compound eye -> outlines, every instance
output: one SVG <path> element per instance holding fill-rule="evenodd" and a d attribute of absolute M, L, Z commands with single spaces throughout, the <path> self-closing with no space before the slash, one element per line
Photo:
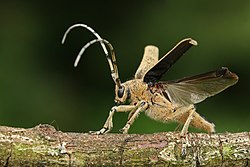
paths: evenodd
<path fill-rule="evenodd" d="M 119 98 L 122 98 L 124 94 L 125 87 L 123 86 L 122 86 L 118 88 L 118 90 L 117 94 Z"/>

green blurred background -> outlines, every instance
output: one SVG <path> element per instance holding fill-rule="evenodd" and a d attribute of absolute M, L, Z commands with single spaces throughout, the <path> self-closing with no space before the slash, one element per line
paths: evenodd
<path fill-rule="evenodd" d="M 0 2 L 0 124 L 10 126 L 31 127 L 41 123 L 51 124 L 63 131 L 86 132 L 90 130 L 97 130 L 101 128 L 106 119 L 110 109 L 114 104 L 114 84 L 110 76 L 110 72 L 101 47 L 97 44 L 88 49 L 81 60 L 78 68 L 73 67 L 74 60 L 81 47 L 87 42 L 94 39 L 93 35 L 84 29 L 78 28 L 70 33 L 65 45 L 61 45 L 61 39 L 66 29 L 74 23 L 85 23 L 92 27 L 104 38 L 108 39 L 113 45 L 116 51 L 121 80 L 125 81 L 132 78 L 141 60 L 144 47 L 149 44 L 154 44 L 160 48 L 160 55 L 163 55 L 180 40 L 186 37 L 191 37 L 197 40 L 199 45 L 193 48 L 175 64 L 169 72 L 161 80 L 175 79 L 216 69 L 222 66 L 227 66 L 240 77 L 238 84 L 217 95 L 197 105 L 197 111 L 208 120 L 215 124 L 217 132 L 237 132 L 250 130 L 249 91 L 250 78 L 249 74 L 250 48 L 250 1 L 246 0 L 234 1 L 223 0 L 219 1 L 166 1 L 160 0 L 158 1 L 124 2 L 118 1 L 45 1 L 37 2 L 18 1 Z M 130 129 L 130 133 L 149 133 L 174 130 L 177 124 L 173 123 L 165 124 L 154 121 L 142 114 Z M 114 117 L 114 127 L 113 132 L 117 132 L 126 122 L 127 114 L 117 113 Z"/>

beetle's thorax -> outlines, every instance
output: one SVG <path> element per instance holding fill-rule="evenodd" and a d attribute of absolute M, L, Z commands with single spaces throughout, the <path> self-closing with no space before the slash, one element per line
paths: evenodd
<path fill-rule="evenodd" d="M 118 103 L 123 103 L 127 101 L 129 101 L 131 103 L 137 103 L 139 101 L 144 100 L 144 96 L 148 91 L 147 92 L 148 86 L 148 85 L 140 79 L 134 79 L 132 80 L 127 81 L 123 83 L 122 82 L 122 87 L 123 86 L 125 90 L 123 97 L 118 97 L 118 89 L 119 89 L 116 85 L 116 94 L 115 101 L 120 102 Z"/>

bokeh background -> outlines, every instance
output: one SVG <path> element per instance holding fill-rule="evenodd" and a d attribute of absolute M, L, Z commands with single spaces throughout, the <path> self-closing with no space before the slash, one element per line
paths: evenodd
<path fill-rule="evenodd" d="M 85 52 L 78 68 L 72 67 L 76 56 L 83 45 L 95 37 L 89 32 L 80 28 L 74 29 L 69 35 L 65 45 L 61 45 L 61 39 L 66 29 L 74 23 L 85 23 L 92 27 L 104 38 L 108 39 L 113 45 L 116 51 L 121 80 L 125 81 L 132 78 L 141 60 L 144 47 L 149 44 L 157 45 L 160 49 L 160 55 L 163 55 L 180 40 L 186 37 L 191 37 L 197 40 L 199 44 L 182 57 L 161 80 L 168 80 L 175 79 L 216 69 L 222 66 L 227 66 L 240 77 L 238 84 L 217 95 L 197 105 L 197 111 L 208 120 L 215 123 L 217 132 L 238 132 L 250 130 L 249 89 L 250 81 L 249 71 L 250 51 L 250 0 L 230 1 L 225 0 L 217 1 L 201 1 L 197 0 L 189 1 L 136 1 L 132 2 L 110 1 L 18 1 L 0 2 L 0 124 L 8 126 L 31 127 L 41 123 L 48 123 L 63 131 L 82 132 L 101 129 L 108 115 L 110 109 L 114 104 L 114 84 L 110 76 L 110 72 L 103 52 L 99 44 L 94 45 Z M 149 133 L 174 130 L 177 124 L 173 123 L 165 124 L 154 121 L 142 114 L 130 129 L 130 133 Z M 117 113 L 114 117 L 114 127 L 113 132 L 117 133 L 124 125 L 128 115 L 124 113 Z"/>

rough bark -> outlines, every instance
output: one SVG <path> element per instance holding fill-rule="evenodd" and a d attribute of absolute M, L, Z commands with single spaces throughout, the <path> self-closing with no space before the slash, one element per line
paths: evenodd
<path fill-rule="evenodd" d="M 55 130 L 55 128 L 49 125 L 40 125 L 29 129 L 6 127 L 0 127 L 0 166 L 250 166 L 250 132 L 236 133 L 214 134 L 192 133 L 188 134 L 185 138 L 181 138 L 177 132 L 160 133 L 143 135 L 137 134 L 119 134 L 91 135 L 84 133 L 65 133 Z"/>

